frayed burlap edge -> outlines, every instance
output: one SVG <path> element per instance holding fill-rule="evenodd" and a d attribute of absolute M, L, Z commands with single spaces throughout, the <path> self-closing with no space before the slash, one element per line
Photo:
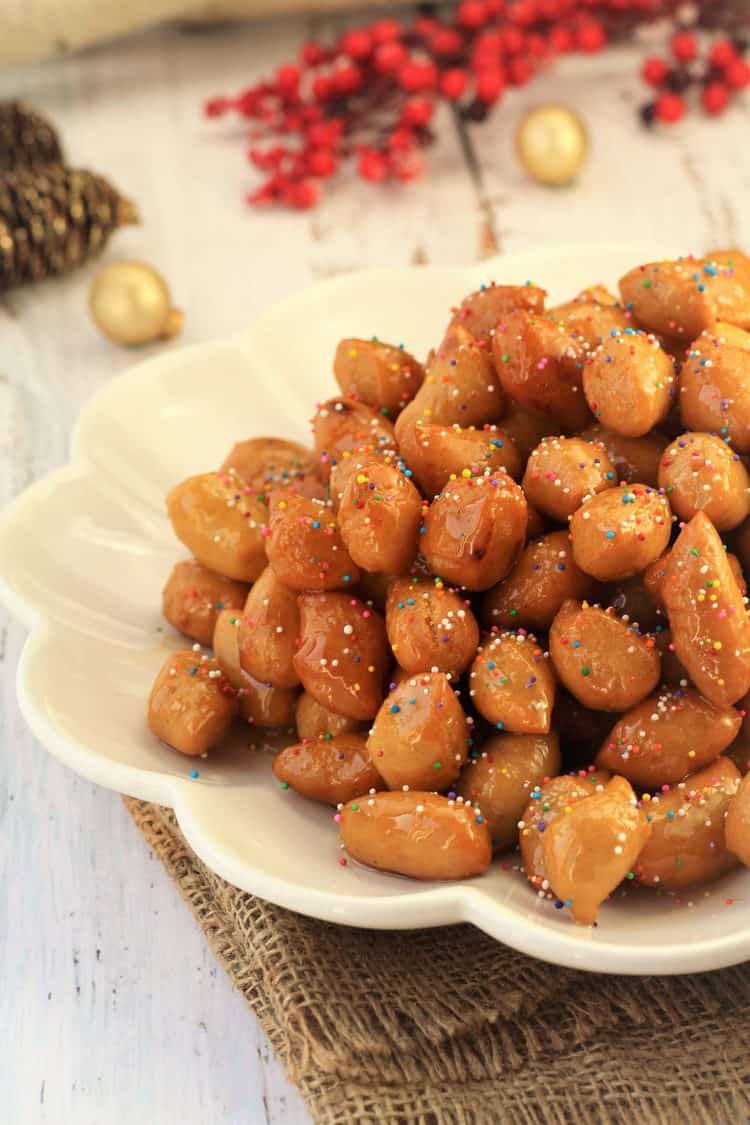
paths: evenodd
<path fill-rule="evenodd" d="M 552 967 L 514 953 L 469 926 L 386 934 L 334 926 L 297 915 L 235 889 L 206 868 L 184 841 L 171 810 L 125 798 L 130 814 L 186 900 L 220 962 L 257 1016 L 272 1045 L 305 1098 L 316 1121 L 331 1125 L 382 1123 L 389 1125 L 548 1125 L 650 1122 L 672 1125 L 680 1120 L 708 1125 L 733 1125 L 750 1119 L 750 1064 L 748 1060 L 748 1018 L 750 1014 L 750 965 L 686 978 L 605 978 Z"/>

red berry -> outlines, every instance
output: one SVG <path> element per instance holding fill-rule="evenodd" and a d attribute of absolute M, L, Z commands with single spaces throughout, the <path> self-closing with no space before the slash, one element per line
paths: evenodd
<path fill-rule="evenodd" d="M 472 47 L 471 58 L 472 69 L 477 72 L 488 66 L 497 67 L 503 53 L 503 46 L 500 32 L 496 31 L 484 32 L 477 36 Z"/>
<path fill-rule="evenodd" d="M 725 78 L 730 87 L 735 90 L 740 90 L 746 88 L 750 83 L 750 65 L 742 58 L 738 57 L 725 68 Z"/>
<path fill-rule="evenodd" d="M 692 32 L 686 31 L 678 31 L 673 36 L 670 44 L 673 55 L 679 62 L 686 63 L 692 61 L 696 58 L 698 50 L 698 45 L 696 37 Z"/>
<path fill-rule="evenodd" d="M 311 148 L 324 147 L 331 147 L 337 144 L 342 133 L 343 125 L 340 118 L 331 118 L 324 122 L 318 122 L 311 125 L 306 132 L 307 141 Z"/>
<path fill-rule="evenodd" d="M 363 60 L 369 56 L 373 48 L 373 39 L 369 32 L 362 28 L 351 30 L 342 36 L 339 46 L 341 52 L 356 61 Z"/>
<path fill-rule="evenodd" d="M 393 19 L 386 18 L 373 22 L 370 28 L 370 33 L 375 44 L 381 44 L 399 39 L 403 32 L 403 25 L 398 21 Z"/>
<path fill-rule="evenodd" d="M 261 105 L 261 98 L 259 88 L 255 88 L 244 91 L 235 101 L 235 107 L 240 114 L 246 117 L 258 116 Z"/>
<path fill-rule="evenodd" d="M 333 85 L 335 93 L 341 95 L 346 95 L 356 92 L 360 87 L 362 83 L 362 74 L 359 68 L 353 64 L 348 64 L 338 68 L 333 75 Z"/>
<path fill-rule="evenodd" d="M 654 109 L 654 114 L 656 118 L 664 123 L 672 124 L 677 122 L 684 116 L 686 109 L 685 101 L 681 96 L 673 93 L 662 93 L 656 102 Z"/>
<path fill-rule="evenodd" d="M 666 60 L 658 56 L 654 56 L 645 59 L 641 69 L 641 75 L 644 81 L 650 85 L 657 88 L 662 86 L 669 72 L 669 65 Z"/>
<path fill-rule="evenodd" d="M 562 5 L 559 0 L 538 0 L 538 18 L 548 22 L 552 22 L 558 19 L 563 15 L 568 13 L 563 11 L 563 7 L 568 7 L 571 5 Z"/>
<path fill-rule="evenodd" d="M 597 21 L 588 19 L 581 23 L 576 30 L 575 37 L 576 46 L 583 51 L 593 53 L 597 52 L 603 48 L 607 41 L 607 37 L 606 32 L 602 24 Z"/>
<path fill-rule="evenodd" d="M 204 114 L 208 117 L 217 117 L 223 114 L 228 109 L 230 104 L 227 98 L 221 97 L 215 97 L 206 101 L 204 105 Z"/>
<path fill-rule="evenodd" d="M 306 127 L 321 120 L 322 114 L 321 106 L 314 102 L 309 102 L 301 107 L 299 111 L 301 120 Z"/>
<path fill-rule="evenodd" d="M 318 43 L 314 41 L 308 41 L 303 46 L 301 50 L 301 58 L 305 65 L 310 67 L 315 66 L 324 60 L 326 53 L 324 48 Z"/>
<path fill-rule="evenodd" d="M 279 92 L 283 95 L 292 95 L 296 93 L 298 89 L 300 80 L 300 73 L 299 68 L 293 65 L 282 65 L 276 73 L 276 85 Z"/>
<path fill-rule="evenodd" d="M 469 30 L 477 30 L 482 27 L 488 17 L 487 4 L 481 0 L 462 0 L 458 7 L 456 14 L 456 21 L 458 25 Z"/>
<path fill-rule="evenodd" d="M 419 16 L 415 21 L 413 25 L 413 29 L 416 34 L 423 39 L 429 39 L 439 29 L 440 25 L 438 21 L 434 17 L 428 16 Z"/>
<path fill-rule="evenodd" d="M 484 0 L 488 18 L 493 18 L 499 15 L 504 11 L 505 5 L 505 0 Z"/>
<path fill-rule="evenodd" d="M 468 82 L 467 74 L 463 69 L 457 68 L 451 68 L 443 73 L 440 79 L 439 85 L 440 93 L 446 98 L 450 100 L 457 100 L 463 95 L 467 88 Z"/>
<path fill-rule="evenodd" d="M 440 27 L 430 36 L 430 46 L 433 53 L 439 56 L 448 56 L 453 55 L 459 52 L 463 45 L 463 38 L 454 28 L 444 27 Z"/>
<path fill-rule="evenodd" d="M 408 127 L 402 125 L 398 127 L 392 132 L 388 142 L 389 149 L 400 152 L 407 152 L 413 148 L 415 141 L 414 135 Z"/>
<path fill-rule="evenodd" d="M 434 108 L 433 103 L 426 98 L 422 97 L 414 97 L 407 100 L 404 104 L 401 117 L 404 124 L 416 127 L 423 127 L 427 125 L 433 116 Z"/>
<path fill-rule="evenodd" d="M 551 46 L 554 51 L 561 54 L 572 51 L 574 47 L 574 41 L 572 33 L 566 26 L 559 24 L 551 28 L 549 34 L 549 41 Z"/>
<path fill-rule="evenodd" d="M 381 182 L 388 177 L 388 164 L 386 159 L 383 154 L 373 149 L 363 149 L 360 155 L 358 163 L 358 172 L 360 177 L 371 182 Z"/>
<path fill-rule="evenodd" d="M 511 19 L 518 25 L 529 27 L 535 23 L 538 18 L 537 6 L 534 0 L 517 0 L 509 14 Z"/>
<path fill-rule="evenodd" d="M 318 75 L 313 79 L 312 88 L 313 97 L 318 101 L 326 101 L 332 96 L 333 90 L 333 84 L 330 78 L 324 75 Z"/>
<path fill-rule="evenodd" d="M 336 158 L 331 150 L 327 148 L 318 148 L 310 151 L 307 157 L 307 167 L 311 175 L 322 178 L 327 178 L 331 176 L 336 172 L 338 165 Z"/>
<path fill-rule="evenodd" d="M 398 41 L 390 41 L 381 44 L 376 47 L 373 58 L 375 68 L 379 73 L 388 74 L 397 71 L 407 59 L 408 53 L 406 47 Z"/>
<path fill-rule="evenodd" d="M 311 180 L 303 180 L 295 184 L 290 185 L 286 194 L 286 198 L 291 205 L 299 209 L 309 209 L 317 204 L 319 197 L 319 190 L 317 185 Z"/>
<path fill-rule="evenodd" d="M 701 95 L 701 99 L 704 110 L 711 115 L 720 115 L 727 107 L 730 100 L 730 92 L 728 87 L 723 82 L 717 81 L 711 81 L 703 89 Z"/>
<path fill-rule="evenodd" d="M 421 177 L 424 170 L 424 165 L 421 157 L 417 154 L 411 154 L 407 159 L 396 164 L 394 168 L 395 174 L 398 178 L 404 181 L 410 181 Z"/>
<path fill-rule="evenodd" d="M 509 25 L 501 29 L 501 36 L 502 46 L 506 53 L 511 54 L 519 53 L 523 49 L 525 41 L 523 33 L 517 28 L 511 25 Z"/>
<path fill-rule="evenodd" d="M 737 58 L 737 53 L 734 47 L 734 43 L 729 39 L 718 39 L 712 44 L 711 49 L 708 53 L 708 60 L 712 66 L 717 66 L 723 68 L 727 66 Z"/>
<path fill-rule="evenodd" d="M 271 204 L 278 196 L 278 189 L 276 177 L 272 177 L 253 192 L 247 195 L 246 200 L 247 203 L 254 206 L 265 206 Z"/>
<path fill-rule="evenodd" d="M 532 58 L 544 58 L 548 53 L 548 44 L 544 37 L 540 34 L 532 31 L 527 38 L 527 51 Z"/>
<path fill-rule="evenodd" d="M 436 84 L 438 76 L 437 68 L 432 61 L 420 61 L 412 59 L 402 65 L 398 72 L 398 82 L 404 90 L 410 93 L 433 89 Z"/>
<path fill-rule="evenodd" d="M 476 82 L 476 95 L 483 102 L 487 104 L 494 104 L 500 97 L 503 92 L 505 84 L 504 76 L 502 71 L 498 69 L 486 69 L 478 74 Z"/>
<path fill-rule="evenodd" d="M 523 86 L 530 80 L 533 74 L 533 68 L 527 59 L 521 56 L 515 56 L 509 60 L 507 71 L 510 84 L 517 86 Z"/>

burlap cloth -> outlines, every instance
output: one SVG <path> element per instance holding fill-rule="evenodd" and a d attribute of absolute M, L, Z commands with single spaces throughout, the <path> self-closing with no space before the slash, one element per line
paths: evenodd
<path fill-rule="evenodd" d="M 237 890 L 207 869 L 187 845 L 170 810 L 126 798 L 130 814 L 184 897 L 235 987 L 241 991 L 308 1104 L 314 1119 L 327 1125 L 384 1122 L 402 1125 L 533 1125 L 663 1122 L 737 1123 L 750 1121 L 750 964 L 709 974 L 659 978 L 596 976 L 549 966 L 512 952 L 470 926 L 406 932 L 372 932 L 337 926 L 299 916 Z"/>

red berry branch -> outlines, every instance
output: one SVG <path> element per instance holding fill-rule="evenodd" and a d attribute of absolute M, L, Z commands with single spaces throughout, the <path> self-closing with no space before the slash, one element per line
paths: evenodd
<path fill-rule="evenodd" d="M 508 88 L 524 85 L 546 70 L 558 55 L 574 52 L 595 53 L 643 23 L 676 16 L 677 0 L 460 0 L 451 20 L 439 19 L 431 10 L 410 22 L 382 18 L 349 31 L 331 46 L 311 41 L 303 44 L 297 62 L 281 66 L 273 77 L 242 90 L 236 97 L 216 97 L 206 102 L 205 113 L 214 118 L 233 111 L 252 123 L 248 159 L 266 177 L 246 199 L 252 204 L 310 208 L 318 202 L 320 183 L 336 175 L 343 163 L 355 159 L 359 176 L 371 182 L 417 179 L 424 171 L 420 152 L 434 140 L 431 123 L 437 101 L 450 102 L 466 121 L 483 122 Z M 671 40 L 671 59 L 652 57 L 643 64 L 642 76 L 658 93 L 640 112 L 645 124 L 677 122 L 685 113 L 688 88 L 699 85 L 703 109 L 711 115 L 722 113 L 736 93 L 750 84 L 750 69 L 743 56 L 746 46 L 739 36 L 742 4 L 737 15 L 731 3 L 708 0 L 694 6 L 697 22 L 715 27 L 720 16 L 732 37 L 715 39 L 705 59 L 699 59 L 699 38 L 692 29 L 678 27 Z"/>
<path fill-rule="evenodd" d="M 656 99 L 641 107 L 641 117 L 647 125 L 656 120 L 668 124 L 681 120 L 688 109 L 687 94 L 692 89 L 699 91 L 700 103 L 705 113 L 715 116 L 724 112 L 736 95 L 750 86 L 750 66 L 744 56 L 748 48 L 748 41 L 739 35 L 732 39 L 724 37 L 715 39 L 701 56 L 701 42 L 696 34 L 687 30 L 679 30 L 671 37 L 670 48 L 671 58 L 656 56 L 644 60 L 641 73 L 644 80 L 658 92 Z"/>

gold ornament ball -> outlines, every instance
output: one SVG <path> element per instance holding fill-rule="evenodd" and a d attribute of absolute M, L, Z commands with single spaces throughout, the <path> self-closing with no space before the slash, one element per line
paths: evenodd
<path fill-rule="evenodd" d="M 586 127 L 580 116 L 566 106 L 553 104 L 540 106 L 529 110 L 522 118 L 516 130 L 516 149 L 520 162 L 530 177 L 539 183 L 558 186 L 571 183 L 577 176 L 586 158 L 588 149 L 588 139 Z"/>
<path fill-rule="evenodd" d="M 172 306 L 169 289 L 163 277 L 148 264 L 133 260 L 120 260 L 112 263 L 99 272 L 92 284 L 89 299 L 91 314 L 99 329 L 114 342 L 129 345 L 141 345 L 160 339 L 168 339 L 179 333 L 182 323 L 182 313 Z"/>

